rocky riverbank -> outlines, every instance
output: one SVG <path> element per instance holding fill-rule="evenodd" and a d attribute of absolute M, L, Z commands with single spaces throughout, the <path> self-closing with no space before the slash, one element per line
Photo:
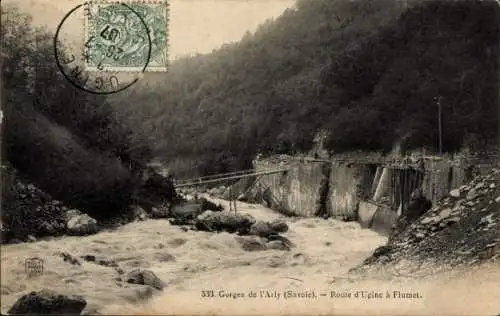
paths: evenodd
<path fill-rule="evenodd" d="M 166 218 L 170 216 L 172 208 L 186 203 L 186 201 L 177 196 L 172 186 L 167 186 L 166 190 L 159 190 L 163 194 L 158 194 L 152 188 L 148 187 L 148 183 L 139 184 L 137 192 L 131 200 L 132 204 L 116 212 L 114 216 L 96 219 L 81 211 L 73 208 L 54 198 L 23 177 L 10 164 L 3 164 L 2 169 L 2 209 L 0 223 L 1 236 L 0 240 L 1 244 L 28 242 L 32 242 L 41 238 L 56 237 L 65 235 L 81 236 L 94 234 L 103 229 L 115 227 L 136 221 L 141 221 L 151 218 Z M 210 209 L 211 205 L 201 204 L 201 206 Z M 162 178 L 158 181 L 168 182 L 170 180 Z"/>
<path fill-rule="evenodd" d="M 2 170 L 3 183 L 8 185 L 2 188 L 2 209 L 0 225 L 1 233 L 1 243 L 8 243 L 30 242 L 35 241 L 39 238 L 65 235 L 84 235 L 96 233 L 99 230 L 97 220 L 78 210 L 70 208 L 39 189 L 33 184 L 21 178 L 13 168 L 3 165 Z"/>
<path fill-rule="evenodd" d="M 404 223 L 406 227 L 400 231 L 394 231 L 387 244 L 379 248 L 359 267 L 355 269 L 357 272 L 379 270 L 397 269 L 410 263 L 416 267 L 434 266 L 440 269 L 446 269 L 459 266 L 468 267 L 491 263 L 500 271 L 500 169 L 496 168 L 483 175 L 479 175 L 471 182 L 449 192 L 449 196 L 440 201 L 436 206 L 412 222 Z M 403 216 L 399 221 L 407 221 Z"/>

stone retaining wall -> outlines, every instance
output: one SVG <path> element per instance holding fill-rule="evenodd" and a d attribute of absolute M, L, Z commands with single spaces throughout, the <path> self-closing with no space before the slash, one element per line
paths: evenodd
<path fill-rule="evenodd" d="M 283 173 L 266 175 L 258 179 L 261 188 L 266 189 L 273 201 L 271 207 L 289 214 L 306 217 L 326 215 L 345 220 L 359 220 L 361 224 L 381 232 L 386 233 L 401 211 L 401 196 L 397 195 L 401 181 L 392 181 L 393 176 L 400 177 L 401 171 L 390 167 L 378 165 L 375 160 L 373 164 L 367 163 L 357 164 L 353 162 L 340 162 L 324 160 L 317 160 L 311 161 L 284 155 L 254 161 L 254 166 L 257 172 L 280 168 L 289 168 Z M 454 188 L 458 187 L 469 181 L 474 174 L 470 167 L 475 164 L 457 155 L 434 158 L 428 157 L 423 160 L 423 177 L 420 181 L 423 195 L 434 205 Z M 410 192 L 405 188 L 404 198 L 409 199 Z"/>

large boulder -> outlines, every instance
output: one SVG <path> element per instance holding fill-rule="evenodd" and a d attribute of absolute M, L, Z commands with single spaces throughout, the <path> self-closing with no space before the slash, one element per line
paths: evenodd
<path fill-rule="evenodd" d="M 194 219 L 203 212 L 202 205 L 203 204 L 195 203 L 185 203 L 183 204 L 174 206 L 171 211 L 170 214 L 172 217 L 186 220 L 189 219 Z"/>
<path fill-rule="evenodd" d="M 243 214 L 226 212 L 221 212 L 205 211 L 204 213 L 198 216 L 195 222 L 195 225 L 198 230 L 209 231 L 226 231 L 232 233 L 237 232 L 243 234 L 247 234 L 249 231 L 251 226 L 255 223 L 255 219 L 251 216 L 247 214 Z"/>
<path fill-rule="evenodd" d="M 284 233 L 288 231 L 288 225 L 282 220 L 276 219 L 278 220 L 274 220 L 268 224 L 270 225 L 270 226 L 275 232 L 280 233 Z"/>
<path fill-rule="evenodd" d="M 19 299 L 16 302 L 8 311 L 9 314 L 48 314 L 57 315 L 70 314 L 79 315 L 85 307 L 87 303 L 81 296 L 70 296 L 62 295 L 50 290 L 44 289 L 38 292 L 34 291 L 28 294 L 24 295 Z"/>
<path fill-rule="evenodd" d="M 250 229 L 250 234 L 255 235 L 261 237 L 267 237 L 275 233 L 274 229 L 272 227 L 269 223 L 262 221 L 258 221 L 252 225 Z"/>
<path fill-rule="evenodd" d="M 167 285 L 163 281 L 156 276 L 153 272 L 149 270 L 145 270 L 135 269 L 127 274 L 126 279 L 127 283 L 135 284 L 146 285 L 150 286 L 158 290 L 162 290 Z"/>
<path fill-rule="evenodd" d="M 130 206 L 131 216 L 132 217 L 131 220 L 134 221 L 142 221 L 146 220 L 149 216 L 147 212 L 140 206 L 136 205 L 132 205 Z"/>
<path fill-rule="evenodd" d="M 66 210 L 65 216 L 66 222 L 70 221 L 71 219 L 75 217 L 83 214 L 82 212 L 76 209 L 71 209 L 67 211 Z"/>
<path fill-rule="evenodd" d="M 199 200 L 201 203 L 201 207 L 203 211 L 210 210 L 216 212 L 225 210 L 224 209 L 224 207 L 220 204 L 216 204 L 210 201 L 205 198 L 200 198 Z"/>
<path fill-rule="evenodd" d="M 93 234 L 98 232 L 98 228 L 97 221 L 88 215 L 83 213 L 79 213 L 78 211 L 74 210 L 69 210 L 66 215 L 68 220 L 66 226 L 68 234 L 73 235 L 77 235 L 77 236 Z"/>

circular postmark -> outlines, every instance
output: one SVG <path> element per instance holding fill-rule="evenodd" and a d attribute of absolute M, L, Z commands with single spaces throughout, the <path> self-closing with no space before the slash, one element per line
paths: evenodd
<path fill-rule="evenodd" d="M 142 76 L 150 62 L 152 50 L 152 42 L 149 28 L 140 13 L 131 6 L 125 3 L 99 3 L 87 2 L 84 4 L 78 5 L 66 14 L 58 26 L 54 39 L 54 52 L 57 66 L 65 78 L 78 88 L 86 92 L 96 94 L 110 94 L 122 91 L 136 83 Z M 66 33 L 64 45 L 61 40 Z M 80 32 L 81 36 L 76 38 L 75 34 Z M 74 31 L 80 26 L 79 32 Z"/>

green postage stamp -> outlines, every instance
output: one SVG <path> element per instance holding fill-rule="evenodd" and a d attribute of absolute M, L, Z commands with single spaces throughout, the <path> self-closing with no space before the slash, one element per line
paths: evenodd
<path fill-rule="evenodd" d="M 86 69 L 90 71 L 129 71 L 133 72 L 156 71 L 167 71 L 168 65 L 168 4 L 167 0 L 159 1 L 92 1 L 86 2 L 85 15 L 85 39 L 84 52 Z"/>

